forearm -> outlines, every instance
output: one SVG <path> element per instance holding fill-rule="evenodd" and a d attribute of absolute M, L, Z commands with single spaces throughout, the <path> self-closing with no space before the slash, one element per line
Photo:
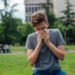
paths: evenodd
<path fill-rule="evenodd" d="M 48 46 L 49 48 L 55 55 L 57 57 L 61 60 L 64 60 L 64 51 L 61 50 L 56 47 L 50 42 L 49 42 Z"/>
<path fill-rule="evenodd" d="M 40 49 L 40 45 L 38 44 L 35 49 L 33 53 L 30 55 L 29 60 L 30 65 L 32 66 L 36 63 L 39 53 Z"/>

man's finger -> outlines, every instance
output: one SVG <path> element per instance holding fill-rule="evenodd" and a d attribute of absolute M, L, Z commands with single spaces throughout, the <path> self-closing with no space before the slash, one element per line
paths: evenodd
<path fill-rule="evenodd" d="M 46 30 L 44 28 L 43 32 L 46 33 Z"/>
<path fill-rule="evenodd" d="M 43 34 L 44 38 L 46 35 L 47 34 L 43 32 L 42 36 Z"/>

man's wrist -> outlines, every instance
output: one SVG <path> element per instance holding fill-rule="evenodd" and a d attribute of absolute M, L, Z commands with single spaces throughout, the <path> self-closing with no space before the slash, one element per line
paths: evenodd
<path fill-rule="evenodd" d="M 49 41 L 47 46 L 50 47 L 51 43 L 50 41 Z"/>
<path fill-rule="evenodd" d="M 37 46 L 39 49 L 41 46 L 41 44 L 38 43 Z"/>

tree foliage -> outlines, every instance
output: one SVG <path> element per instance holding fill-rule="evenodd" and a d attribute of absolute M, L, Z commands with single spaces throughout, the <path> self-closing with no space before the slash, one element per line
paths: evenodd
<path fill-rule="evenodd" d="M 51 8 L 49 7 L 53 7 L 52 2 L 51 4 L 51 0 L 46 0 L 46 3 L 42 3 L 41 5 L 42 9 L 44 9 L 46 13 L 49 24 L 49 28 L 54 28 L 54 22 L 58 21 L 57 20 L 57 19 L 54 14 Z"/>
<path fill-rule="evenodd" d="M 8 11 L 9 7 L 9 3 L 8 0 L 2 0 L 4 4 L 4 9 L 2 9 L 0 10 L 1 20 L 1 25 L 3 29 L 4 30 L 0 30 L 3 31 L 1 35 L 2 36 L 4 37 L 4 40 L 0 42 L 5 43 L 6 43 L 10 44 L 14 42 L 15 41 L 17 41 L 15 39 L 19 40 L 16 38 L 18 37 L 19 38 L 18 34 L 19 35 L 20 34 L 17 30 L 18 25 L 22 25 L 22 20 L 17 18 L 14 18 L 13 15 L 15 11 L 17 11 L 15 8 L 16 5 L 17 7 L 17 4 L 12 5 L 10 9 L 10 11 Z M 2 39 L 1 38 L 1 40 L 2 40 Z"/>
<path fill-rule="evenodd" d="M 65 25 L 67 26 L 71 24 L 71 25 L 75 25 L 75 11 L 74 13 L 72 7 L 74 6 L 71 4 L 69 0 L 66 0 L 66 9 L 61 12 L 64 13 L 64 16 L 60 17 L 61 20 L 64 24 Z"/>
<path fill-rule="evenodd" d="M 28 24 L 23 24 L 23 25 L 18 27 L 18 31 L 21 33 L 20 42 L 21 44 L 25 44 L 25 42 L 27 38 L 27 36 L 31 33 L 35 32 L 35 31 L 32 26 L 31 24 L 27 23 Z"/>

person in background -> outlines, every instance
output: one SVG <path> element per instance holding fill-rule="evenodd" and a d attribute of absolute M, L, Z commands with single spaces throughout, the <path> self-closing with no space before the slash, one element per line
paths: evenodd
<path fill-rule="evenodd" d="M 2 49 L 2 44 L 0 44 L 0 54 Z"/>
<path fill-rule="evenodd" d="M 4 44 L 3 48 L 4 52 L 5 54 L 5 52 L 9 53 L 10 51 L 9 52 L 9 48 L 8 44 Z"/>
<path fill-rule="evenodd" d="M 65 55 L 64 48 L 64 40 L 60 31 L 61 30 L 55 29 L 48 29 L 49 24 L 48 23 L 47 17 L 45 13 L 41 11 L 37 12 L 35 12 L 32 16 L 32 22 L 33 28 L 34 28 L 36 32 L 29 34 L 26 41 L 27 54 L 28 60 L 30 65 L 33 66 L 33 75 L 67 75 L 66 73 L 62 71 L 59 60 L 64 60 Z"/>

